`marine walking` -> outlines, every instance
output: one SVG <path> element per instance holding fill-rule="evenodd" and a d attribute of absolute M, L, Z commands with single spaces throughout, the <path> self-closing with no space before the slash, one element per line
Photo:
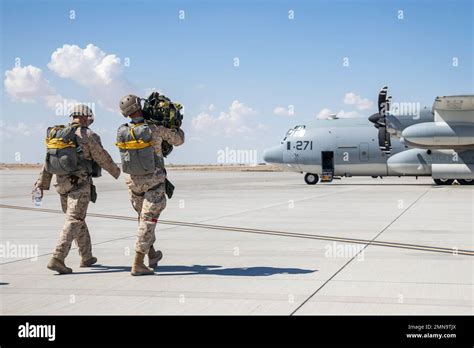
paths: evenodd
<path fill-rule="evenodd" d="M 139 223 L 137 237 L 135 245 L 135 258 L 132 265 L 131 274 L 135 276 L 154 274 L 154 269 L 163 256 L 161 251 L 154 248 L 154 244 L 156 240 L 155 231 L 157 223 L 161 213 L 166 207 L 166 195 L 171 198 L 174 187 L 168 180 L 163 157 L 170 153 L 173 147 L 184 143 L 184 133 L 180 128 L 181 123 L 179 110 L 181 106 L 154 92 L 146 101 L 143 108 L 139 97 L 132 95 L 127 95 L 120 100 L 120 109 L 123 116 L 130 118 L 130 121 L 120 126 L 117 132 L 117 141 L 116 145 L 120 151 L 123 172 L 127 174 L 126 182 L 128 189 L 132 206 L 138 214 Z M 148 255 L 148 267 L 144 264 L 145 255 Z"/>
<path fill-rule="evenodd" d="M 94 121 L 93 111 L 86 105 L 79 104 L 74 107 L 70 115 L 72 121 L 67 125 L 52 126 L 47 129 L 46 142 L 47 152 L 45 162 L 35 184 L 35 191 L 49 190 L 53 175 L 56 175 L 57 181 L 55 187 L 60 196 L 62 210 L 66 216 L 66 220 L 58 241 L 47 267 L 51 270 L 64 274 L 72 273 L 72 269 L 66 266 L 65 261 L 74 240 L 77 245 L 81 258 L 80 267 L 89 267 L 97 262 L 97 258 L 93 256 L 90 233 L 85 220 L 90 201 L 95 202 L 97 196 L 92 177 L 100 177 L 102 167 L 116 179 L 120 176 L 121 171 L 110 155 L 103 147 L 99 135 L 93 132 L 89 127 Z"/>

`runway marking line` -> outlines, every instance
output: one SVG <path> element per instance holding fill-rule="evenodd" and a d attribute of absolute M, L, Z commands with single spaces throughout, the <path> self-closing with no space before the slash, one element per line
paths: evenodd
<path fill-rule="evenodd" d="M 429 189 L 425 191 L 417 198 L 405 209 L 399 214 L 389 223 L 381 230 L 359 251 L 351 258 L 330 277 L 320 286 L 307 298 L 293 310 L 290 314 L 291 317 L 304 306 L 322 289 L 330 282 L 350 264 L 356 257 L 367 249 L 371 245 L 376 245 L 379 243 L 375 240 L 401 217 L 408 211 L 430 191 Z M 420 246 L 424 248 L 426 246 Z M 431 249 L 434 247 L 428 247 Z M 437 252 L 443 252 L 442 250 Z"/>
<path fill-rule="evenodd" d="M 474 250 L 462 249 L 455 249 L 451 248 L 393 242 L 351 238 L 323 235 L 316 235 L 304 233 L 295 233 L 291 232 L 262 229 L 248 228 L 208 224 L 166 220 L 159 220 L 158 224 L 170 225 L 184 227 L 208 229 L 247 233 L 266 235 L 270 235 L 293 238 L 334 241 L 345 243 L 362 244 L 422 251 L 445 253 L 457 255 L 474 256 Z M 48 213 L 63 214 L 61 210 L 28 207 L 2 204 L 0 204 L 0 208 L 42 212 Z M 94 213 L 88 213 L 88 216 L 92 217 L 131 221 L 137 221 L 137 217 L 130 217 L 117 215 Z M 387 229 L 385 227 L 382 232 Z"/>

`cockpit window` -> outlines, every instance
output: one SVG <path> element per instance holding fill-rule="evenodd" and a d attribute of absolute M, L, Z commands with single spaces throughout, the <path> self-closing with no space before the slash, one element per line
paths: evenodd
<path fill-rule="evenodd" d="M 288 130 L 283 140 L 282 139 L 282 143 L 289 137 L 303 137 L 305 133 L 305 130 L 306 126 L 304 125 L 298 125 Z"/>
<path fill-rule="evenodd" d="M 306 129 L 305 130 L 306 126 L 304 125 L 299 125 L 294 127 L 292 135 L 294 137 L 303 137 L 305 135 Z"/>

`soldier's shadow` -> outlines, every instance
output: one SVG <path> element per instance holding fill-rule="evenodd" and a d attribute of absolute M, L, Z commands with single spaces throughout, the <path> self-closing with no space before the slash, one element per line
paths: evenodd
<path fill-rule="evenodd" d="M 199 274 L 227 276 L 269 276 L 277 274 L 303 274 L 316 272 L 317 270 L 294 268 L 264 267 L 266 266 L 254 267 L 230 268 L 222 268 L 222 266 L 214 265 L 194 265 L 192 266 L 162 266 L 157 268 L 156 273 L 161 276 L 186 275 L 195 275 Z"/>
<path fill-rule="evenodd" d="M 257 267 L 227 268 L 222 268 L 222 266 L 214 265 L 194 265 L 190 266 L 168 265 L 160 266 L 155 270 L 155 275 L 160 276 L 172 276 L 195 275 L 208 275 L 231 276 L 269 276 L 279 274 L 304 274 L 316 272 L 318 270 L 313 270 L 297 268 L 290 268 L 268 267 L 263 266 Z M 127 272 L 131 272 L 131 267 L 119 266 L 96 265 L 91 267 L 95 271 L 75 272 L 72 274 L 91 274 L 106 273 Z"/>

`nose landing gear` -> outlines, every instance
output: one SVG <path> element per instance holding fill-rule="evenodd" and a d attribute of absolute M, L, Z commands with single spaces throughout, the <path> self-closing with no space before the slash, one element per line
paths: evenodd
<path fill-rule="evenodd" d="M 317 184 L 319 180 L 319 176 L 317 174 L 307 173 L 304 178 L 305 182 L 309 185 L 313 185 Z"/>

